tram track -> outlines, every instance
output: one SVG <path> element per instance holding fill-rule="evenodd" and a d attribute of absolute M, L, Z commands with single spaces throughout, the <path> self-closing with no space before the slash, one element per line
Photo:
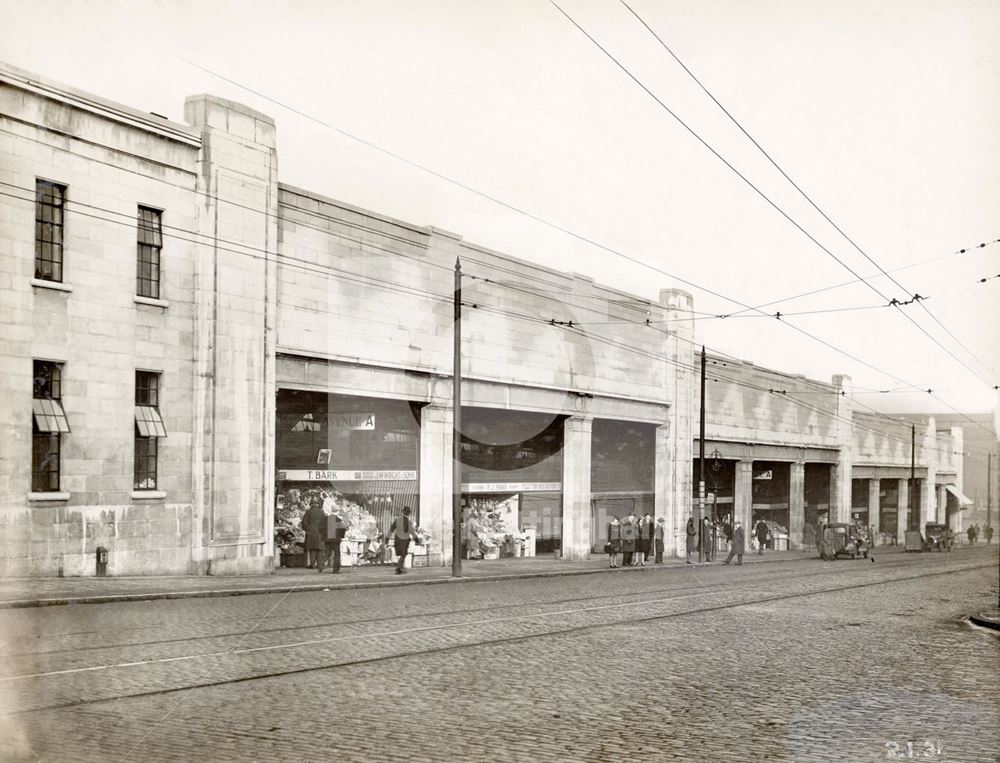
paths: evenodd
<path fill-rule="evenodd" d="M 543 638 L 564 636 L 612 628 L 660 622 L 686 617 L 810 597 L 902 583 L 993 568 L 993 563 L 985 563 L 836 586 L 764 596 L 740 601 L 701 606 L 676 612 L 645 615 L 629 619 L 569 626 L 536 633 L 521 634 L 443 645 L 354 659 L 329 661 L 322 664 L 266 671 L 246 675 L 102 697 L 88 697 L 34 707 L 0 712 L 0 717 L 16 716 L 75 707 L 164 695 L 323 671 L 357 667 L 399 659 L 446 653 L 471 648 L 519 643 Z M 253 654 L 266 650 L 297 649 L 304 645 L 405 635 L 422 632 L 467 628 L 491 624 L 576 614 L 582 611 L 607 610 L 630 606 L 717 595 L 719 591 L 714 590 L 665 599 L 602 605 L 598 607 L 563 610 L 461 623 L 449 623 L 383 632 L 361 634 L 204 654 L 197 654 L 165 659 L 161 662 L 210 658 L 224 655 Z M 20 680 L 62 675 L 65 670 L 48 674 L 17 676 L 0 679 L 0 685 Z M 151 663 L 138 662 L 107 666 L 91 666 L 91 670 L 137 667 Z M 727 593 L 738 593 L 747 589 L 730 589 Z M 608 597 L 590 597 L 594 600 Z"/>
<path fill-rule="evenodd" d="M 706 594 L 712 593 L 702 584 L 696 585 L 663 587 L 634 592 L 621 592 L 595 596 L 589 595 L 539 601 L 498 604 L 468 608 L 458 608 L 352 619 L 337 619 L 316 623 L 254 629 L 255 634 L 266 634 L 370 624 L 374 623 L 438 617 L 531 607 L 536 607 L 630 597 L 636 597 L 673 592 L 700 591 Z M 245 628 L 237 631 L 162 639 L 117 642 L 75 647 L 0 653 L 0 663 L 17 658 L 65 654 L 76 654 L 104 650 L 159 646 L 168 644 L 244 637 L 247 632 Z M 38 639 L 56 639 L 101 634 L 99 630 L 44 634 L 34 637 Z M 754 586 L 790 577 L 786 569 L 775 573 L 759 575 L 753 578 Z M 880 570 L 912 566 L 905 558 L 880 562 Z M 829 568 L 825 567 L 805 573 L 796 571 L 795 579 L 799 580 L 829 574 Z M 731 589 L 731 581 L 725 580 L 713 586 L 723 591 Z M 126 630 L 149 630 L 158 626 L 142 626 L 132 629 L 116 629 L 116 634 Z M 214 622 L 226 622 L 242 618 L 223 618 Z M 672 571 L 683 574 L 689 570 L 680 568 Z"/>

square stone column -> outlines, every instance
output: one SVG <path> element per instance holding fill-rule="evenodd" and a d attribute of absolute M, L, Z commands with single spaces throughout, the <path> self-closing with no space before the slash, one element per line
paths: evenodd
<path fill-rule="evenodd" d="M 906 529 L 910 514 L 909 501 L 910 492 L 909 487 L 909 479 L 899 479 L 898 495 L 897 522 L 897 527 L 896 532 L 897 542 L 903 542 Z"/>
<path fill-rule="evenodd" d="M 453 526 L 452 515 L 453 415 L 451 407 L 431 404 L 421 408 L 419 492 L 420 504 L 418 524 L 432 534 L 431 546 L 441 548 L 441 565 L 450 565 L 452 558 L 452 544 Z"/>
<path fill-rule="evenodd" d="M 920 499 L 920 520 L 919 527 L 922 533 L 926 523 L 937 521 L 937 507 L 938 503 L 936 490 L 937 478 L 937 470 L 939 455 L 937 451 L 936 430 L 936 420 L 929 416 L 923 432 L 922 444 L 918 448 L 918 459 L 926 468 L 926 475 L 922 484 L 922 493 Z"/>
<path fill-rule="evenodd" d="M 936 506 L 936 517 L 935 522 L 943 524 L 946 522 L 947 514 L 947 492 L 944 485 L 937 485 Z"/>
<path fill-rule="evenodd" d="M 796 461 L 790 464 L 789 507 L 789 550 L 796 550 L 803 547 L 803 537 L 805 501 L 804 493 L 805 471 L 805 462 Z"/>
<path fill-rule="evenodd" d="M 587 559 L 590 555 L 591 545 L 591 459 L 592 417 L 573 416 L 565 420 L 563 446 L 563 488 L 561 558 L 571 560 Z"/>
<path fill-rule="evenodd" d="M 749 551 L 750 534 L 751 530 L 750 523 L 752 515 L 752 492 L 753 460 L 739 460 L 736 464 L 734 491 L 734 510 L 737 520 L 741 521 L 746 535 L 746 544 Z"/>
<path fill-rule="evenodd" d="M 654 510 L 655 518 L 664 518 L 664 552 L 666 556 L 681 556 L 684 550 L 678 550 L 678 535 L 674 530 L 678 523 L 677 508 L 673 499 L 675 473 L 670 424 L 665 424 L 657 427 L 655 434 L 654 491 Z"/>
<path fill-rule="evenodd" d="M 876 533 L 880 532 L 880 479 L 869 479 L 868 518 L 867 525 L 873 528 Z"/>
<path fill-rule="evenodd" d="M 852 508 L 852 490 L 854 445 L 852 387 L 851 377 L 844 375 L 834 375 L 831 381 L 838 387 L 836 428 L 838 443 L 838 460 L 832 471 L 831 478 L 831 506 L 829 515 L 831 523 L 850 523 Z"/>

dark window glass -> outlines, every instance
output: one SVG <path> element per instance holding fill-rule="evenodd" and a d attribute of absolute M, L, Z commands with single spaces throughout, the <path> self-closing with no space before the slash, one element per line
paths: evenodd
<path fill-rule="evenodd" d="M 153 431 L 145 421 L 139 421 L 138 412 L 135 427 L 134 472 L 134 490 L 155 490 L 157 486 L 157 472 L 158 440 L 156 436 L 150 436 Z M 139 412 L 139 405 L 158 410 L 154 415 L 158 418 L 159 374 L 153 372 L 135 371 L 135 404 Z"/>
<path fill-rule="evenodd" d="M 63 278 L 63 230 L 66 187 L 43 180 L 36 181 L 35 277 L 42 280 L 61 282 Z"/>
<path fill-rule="evenodd" d="M 58 492 L 60 483 L 60 455 L 61 437 L 57 420 L 58 416 L 64 416 L 58 402 L 61 398 L 61 366 L 54 362 L 34 360 L 33 365 L 33 396 L 34 400 L 56 401 L 56 403 L 44 403 L 49 406 L 58 405 L 58 412 L 54 408 L 42 417 L 43 427 L 39 428 L 39 417 L 33 412 L 32 469 L 32 492 Z"/>
<path fill-rule="evenodd" d="M 159 271 L 162 243 L 161 220 L 162 213 L 158 210 L 143 207 L 139 207 L 137 225 L 137 295 L 157 299 L 160 294 Z"/>

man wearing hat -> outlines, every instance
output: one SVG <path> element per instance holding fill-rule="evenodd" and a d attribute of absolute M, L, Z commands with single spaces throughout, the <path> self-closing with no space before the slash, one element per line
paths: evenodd
<path fill-rule="evenodd" d="M 393 539 L 395 552 L 398 557 L 395 574 L 402 574 L 406 573 L 405 561 L 408 554 L 411 540 L 418 541 L 418 537 L 415 532 L 416 528 L 410 518 L 411 510 L 409 506 L 404 506 L 401 515 L 394 519 L 390 527 L 390 534 Z"/>
<path fill-rule="evenodd" d="M 727 566 L 730 562 L 735 554 L 737 557 L 737 565 L 743 565 L 743 556 L 745 552 L 745 532 L 740 521 L 738 519 L 735 524 L 735 528 L 729 554 L 725 562 Z"/>
<path fill-rule="evenodd" d="M 662 564 L 665 545 L 665 519 L 661 516 L 656 519 L 656 523 L 654 531 L 655 553 L 655 564 Z"/>

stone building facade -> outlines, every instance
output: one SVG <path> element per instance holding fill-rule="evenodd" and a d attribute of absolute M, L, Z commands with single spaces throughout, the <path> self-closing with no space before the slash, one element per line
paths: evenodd
<path fill-rule="evenodd" d="M 0 381 L 6 402 L 0 413 L 0 575 L 90 575 L 98 546 L 109 551 L 109 574 L 240 574 L 273 570 L 275 508 L 313 494 L 348 496 L 382 519 L 410 504 L 437 544 L 434 563 L 449 564 L 452 552 L 452 395 L 453 299 L 456 260 L 462 270 L 462 502 L 506 511 L 536 532 L 538 545 L 567 559 L 585 558 L 603 543 L 607 518 L 632 510 L 666 518 L 669 553 L 683 554 L 684 526 L 696 492 L 697 376 L 690 294 L 665 288 L 654 302 L 475 245 L 448 231 L 399 221 L 278 182 L 275 122 L 242 105 L 207 95 L 188 97 L 181 125 L 0 65 Z M 850 517 L 852 480 L 865 468 L 878 480 L 900 466 L 891 431 L 870 449 L 849 400 L 847 378 L 825 384 L 713 356 L 705 450 L 712 454 L 714 506 L 751 522 L 758 514 L 787 524 L 793 548 L 806 521 Z M 949 465 L 935 460 L 940 443 L 932 424 L 924 446 L 926 501 Z"/>

